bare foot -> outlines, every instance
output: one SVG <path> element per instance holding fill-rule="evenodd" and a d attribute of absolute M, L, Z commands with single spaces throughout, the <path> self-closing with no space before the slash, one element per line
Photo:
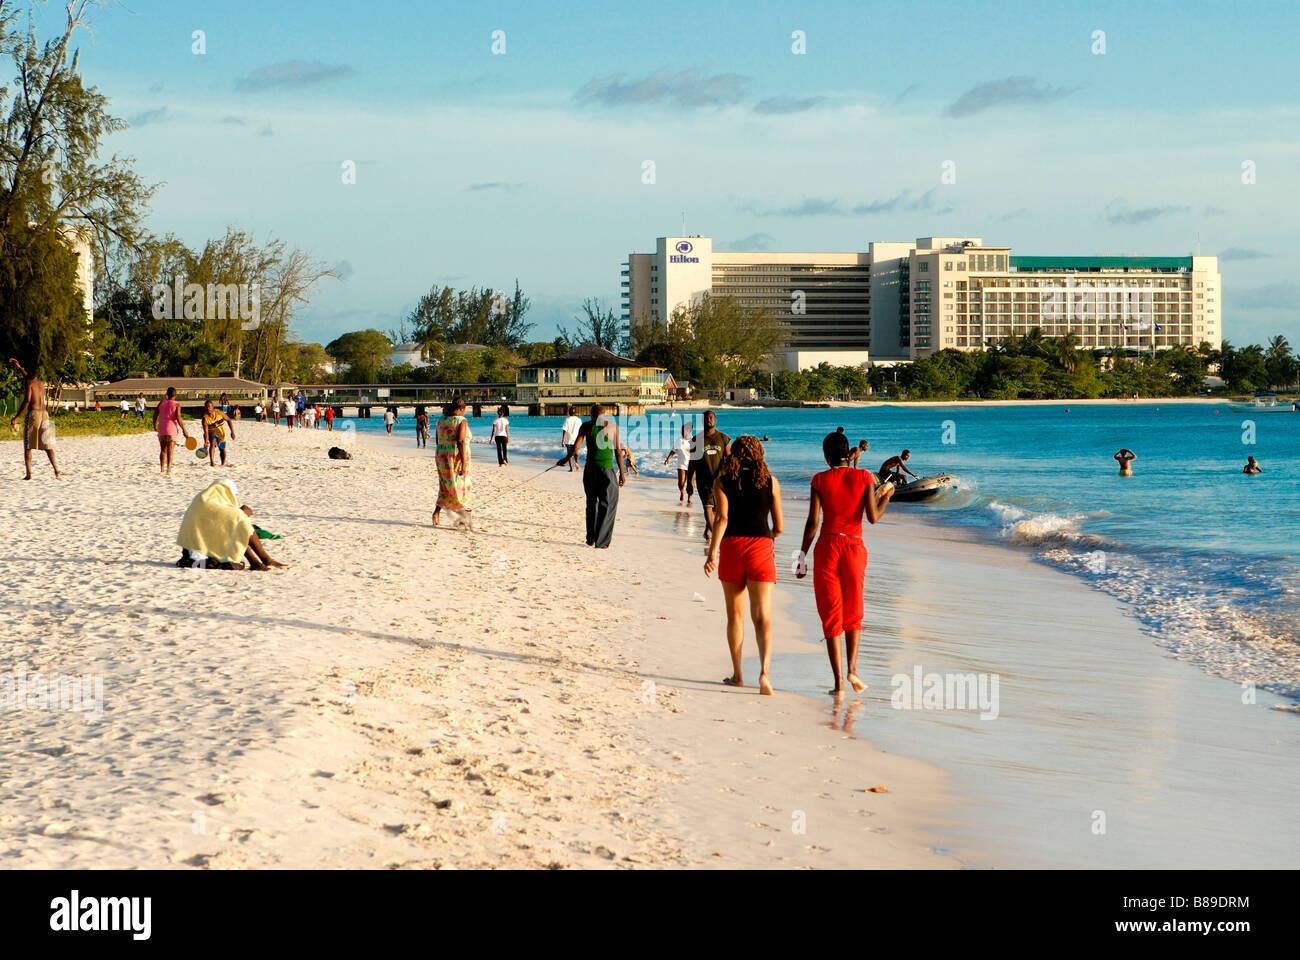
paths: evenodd
<path fill-rule="evenodd" d="M 722 681 L 725 685 L 740 687 L 746 686 L 739 674 L 728 677 L 724 677 Z"/>
<path fill-rule="evenodd" d="M 435 527 L 440 526 L 440 522 L 438 513 L 436 512 L 432 514 L 432 522 Z"/>
<path fill-rule="evenodd" d="M 868 685 L 860 680 L 855 673 L 849 673 L 847 677 L 849 683 L 852 687 L 854 691 L 859 693 L 866 689 Z"/>
<path fill-rule="evenodd" d="M 268 560 L 265 568 L 288 569 L 289 565 L 284 563 L 272 560 Z"/>
<path fill-rule="evenodd" d="M 839 685 L 828 691 L 828 694 L 834 697 L 838 700 L 843 698 L 845 692 L 843 686 Z"/>
<path fill-rule="evenodd" d="M 769 676 L 765 673 L 760 675 L 760 681 L 759 685 L 760 689 L 760 694 L 769 696 L 774 695 L 774 691 L 770 682 Z"/>

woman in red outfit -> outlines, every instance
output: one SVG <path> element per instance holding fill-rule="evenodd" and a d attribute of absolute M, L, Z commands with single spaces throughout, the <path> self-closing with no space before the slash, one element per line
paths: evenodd
<path fill-rule="evenodd" d="M 727 636 L 734 672 L 722 681 L 727 685 L 742 686 L 742 652 L 745 597 L 747 593 L 760 655 L 759 694 L 773 694 L 769 673 L 772 639 L 771 604 L 776 578 L 774 539 L 784 530 L 779 484 L 767 469 L 762 445 L 756 437 L 746 434 L 735 439 L 714 483 L 714 517 L 705 568 L 706 577 L 716 569 L 723 587 L 727 613 Z"/>
<path fill-rule="evenodd" d="M 845 434 L 832 433 L 823 440 L 824 456 L 829 468 L 812 478 L 809 515 L 805 528 L 796 574 L 800 579 L 807 575 L 806 555 L 821 521 L 822 529 L 813 554 L 814 592 L 836 686 L 829 693 L 838 697 L 844 694 L 839 635 L 844 634 L 847 648 L 847 680 L 857 693 L 867 686 L 855 675 L 863 615 L 863 592 L 867 553 L 862 538 L 862 518 L 874 525 L 883 515 L 895 488 L 889 481 L 876 490 L 871 472 L 847 466 L 851 452 Z"/>

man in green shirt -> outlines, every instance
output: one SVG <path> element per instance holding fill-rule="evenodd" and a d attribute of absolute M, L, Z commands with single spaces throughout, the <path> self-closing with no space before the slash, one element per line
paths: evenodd
<path fill-rule="evenodd" d="M 586 544 L 598 548 L 607 548 L 611 541 L 616 515 L 620 489 L 625 481 L 623 458 L 617 454 L 621 448 L 618 427 L 614 419 L 605 416 L 603 406 L 597 403 L 591 405 L 591 419 L 581 425 L 572 446 L 565 457 L 557 461 L 557 466 L 572 462 L 579 457 L 584 440 L 587 446 L 587 456 L 582 479 L 586 500 Z"/>

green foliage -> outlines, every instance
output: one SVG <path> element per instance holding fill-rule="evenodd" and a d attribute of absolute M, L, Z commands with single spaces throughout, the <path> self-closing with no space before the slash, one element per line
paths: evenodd
<path fill-rule="evenodd" d="M 473 344 L 514 349 L 521 345 L 533 325 L 523 320 L 532 302 L 522 292 L 516 279 L 514 292 L 511 296 L 489 289 L 456 290 L 448 286 L 435 287 L 421 297 L 412 311 L 403 321 L 399 335 L 404 342 L 409 329 L 412 341 L 425 346 L 426 355 L 439 353 L 443 344 Z"/>
<path fill-rule="evenodd" d="M 587 342 L 591 342 L 607 350 L 622 355 L 628 348 L 628 338 L 621 333 L 621 321 L 613 309 L 605 309 L 600 300 L 588 298 L 583 303 L 584 316 L 575 318 L 578 324 L 576 333 L 571 334 L 563 327 L 559 328 L 560 338 L 570 350 Z"/>
<path fill-rule="evenodd" d="M 387 336 L 375 329 L 345 333 L 323 348 L 337 363 L 348 365 L 348 369 L 339 376 L 340 382 L 355 383 L 371 383 L 382 382 L 381 373 L 385 368 L 392 345 Z"/>
<path fill-rule="evenodd" d="M 679 381 L 690 381 L 718 391 L 747 381 L 785 340 L 787 331 L 767 311 L 745 308 L 732 297 L 717 298 L 706 295 L 687 306 L 677 306 L 666 324 L 657 324 L 640 317 L 632 326 L 631 342 L 636 345 L 638 362 L 665 367 Z"/>

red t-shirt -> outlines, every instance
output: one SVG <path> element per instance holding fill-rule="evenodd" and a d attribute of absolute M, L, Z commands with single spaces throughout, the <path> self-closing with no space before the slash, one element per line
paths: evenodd
<path fill-rule="evenodd" d="M 861 537 L 866 495 L 870 492 L 874 480 L 870 471 L 848 467 L 829 469 L 813 476 L 811 486 L 820 496 L 823 513 L 822 535 L 838 534 Z"/>

